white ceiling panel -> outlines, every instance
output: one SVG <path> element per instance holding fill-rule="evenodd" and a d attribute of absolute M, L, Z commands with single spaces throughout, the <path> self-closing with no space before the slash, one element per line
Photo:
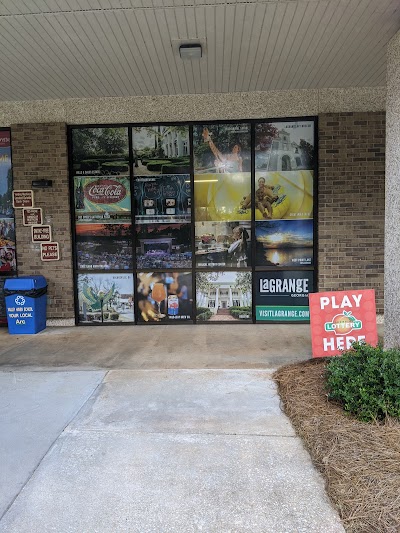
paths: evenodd
<path fill-rule="evenodd" d="M 0 101 L 121 96 L 260 91 L 332 87 L 373 86 L 385 85 L 386 68 L 385 57 L 387 43 L 400 28 L 400 0 L 65 0 L 0 0 L 0 44 L 2 51 L 2 67 L 0 79 Z M 200 60 L 182 61 L 179 55 L 179 44 L 199 42 L 203 45 L 203 56 Z"/>

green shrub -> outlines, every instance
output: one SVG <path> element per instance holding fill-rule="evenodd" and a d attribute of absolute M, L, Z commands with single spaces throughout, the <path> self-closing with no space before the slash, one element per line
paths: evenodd
<path fill-rule="evenodd" d="M 251 311 L 249 307 L 242 307 L 244 308 L 236 307 L 232 307 L 228 310 L 230 310 L 230 314 L 235 318 L 240 319 L 249 319 L 251 316 Z"/>
<path fill-rule="evenodd" d="M 197 307 L 197 314 L 206 313 L 204 312 L 209 312 L 210 310 L 209 308 L 205 307 Z"/>
<path fill-rule="evenodd" d="M 197 315 L 197 320 L 201 321 L 203 320 L 205 321 L 210 319 L 213 315 L 212 311 L 208 310 L 204 312 Z"/>
<path fill-rule="evenodd" d="M 102 163 L 101 168 L 101 170 L 105 173 L 118 173 L 127 172 L 129 169 L 129 165 L 124 161 L 114 161 L 112 162 L 106 162 Z"/>
<path fill-rule="evenodd" d="M 116 154 L 107 154 L 101 153 L 103 154 L 99 154 L 89 155 L 85 156 L 85 160 L 95 160 L 101 162 L 120 160 L 118 161 L 126 160 L 127 156 L 127 155 L 122 153 Z"/>
<path fill-rule="evenodd" d="M 161 171 L 162 166 L 170 162 L 168 161 L 170 160 L 149 160 L 147 164 L 147 169 L 150 171 Z"/>
<path fill-rule="evenodd" d="M 82 160 L 80 164 L 80 170 L 98 170 L 100 165 L 98 160 Z"/>
<path fill-rule="evenodd" d="M 339 401 L 343 406 L 344 410 L 353 414 L 359 419 L 363 421 L 383 420 L 386 416 L 400 418 L 400 349 L 385 350 L 380 346 L 376 347 L 363 343 L 353 343 L 353 349 L 343 352 L 342 356 L 329 359 L 326 371 L 326 382 L 330 399 Z"/>
<path fill-rule="evenodd" d="M 111 312 L 109 316 L 110 320 L 118 320 L 119 318 L 119 313 L 115 312 Z"/>
<path fill-rule="evenodd" d="M 189 174 L 190 172 L 190 168 L 189 164 L 181 163 L 175 164 L 171 163 L 167 163 L 162 165 L 161 169 L 161 173 L 164 174 Z M 150 165 L 147 166 L 148 170 Z"/>

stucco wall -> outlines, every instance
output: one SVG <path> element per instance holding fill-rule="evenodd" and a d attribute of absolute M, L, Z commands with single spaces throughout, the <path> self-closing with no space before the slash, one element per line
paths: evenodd
<path fill-rule="evenodd" d="M 178 121 L 247 119 L 254 118 L 317 115 L 324 113 L 379 111 L 386 110 L 386 88 L 382 87 L 342 88 L 287 91 L 281 91 L 167 96 L 56 100 L 20 102 L 0 102 L 0 127 L 18 123 L 65 122 L 72 125 L 79 124 L 87 124 Z"/>

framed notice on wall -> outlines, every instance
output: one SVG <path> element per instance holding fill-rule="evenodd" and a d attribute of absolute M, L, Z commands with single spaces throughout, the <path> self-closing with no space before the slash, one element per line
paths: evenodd
<path fill-rule="evenodd" d="M 38 225 L 42 225 L 43 220 L 42 213 L 42 209 L 40 208 L 23 208 L 22 215 L 23 213 L 23 225 L 26 226 Z"/>
<path fill-rule="evenodd" d="M 34 196 L 32 190 L 12 190 L 12 200 L 14 209 L 21 208 L 30 208 L 34 207 Z"/>
<path fill-rule="evenodd" d="M 59 247 L 59 243 L 57 242 L 45 242 L 47 243 L 42 242 L 41 245 L 41 260 L 45 262 L 48 261 L 58 261 L 60 258 Z"/>

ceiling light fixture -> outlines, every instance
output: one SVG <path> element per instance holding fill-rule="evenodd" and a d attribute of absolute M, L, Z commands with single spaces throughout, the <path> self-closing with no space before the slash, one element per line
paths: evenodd
<path fill-rule="evenodd" d="M 183 44 L 179 46 L 179 51 L 181 59 L 184 60 L 200 59 L 202 56 L 202 48 L 201 44 L 197 43 L 193 44 Z"/>

